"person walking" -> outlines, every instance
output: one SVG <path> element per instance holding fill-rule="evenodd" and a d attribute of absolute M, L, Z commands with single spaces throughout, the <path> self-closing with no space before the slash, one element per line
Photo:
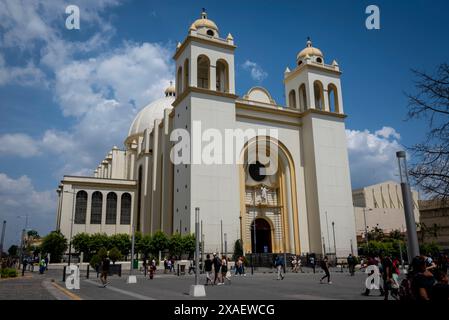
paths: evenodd
<path fill-rule="evenodd" d="M 101 275 L 100 279 L 104 288 L 105 287 L 110 283 L 107 280 L 108 272 L 109 274 L 110 262 L 108 258 L 109 257 L 104 257 L 101 264 Z"/>
<path fill-rule="evenodd" d="M 26 258 L 23 258 L 22 263 L 22 276 L 24 276 L 27 265 L 27 263 L 28 263 Z"/>
<path fill-rule="evenodd" d="M 327 282 L 328 284 L 332 284 L 332 282 L 330 280 L 330 275 L 329 268 L 328 257 L 326 256 L 322 259 L 321 263 L 321 267 L 325 274 L 320 280 L 321 285 L 322 284 L 324 279 L 327 278 Z"/>
<path fill-rule="evenodd" d="M 277 280 L 283 280 L 284 278 L 283 271 L 284 263 L 283 258 L 279 255 L 277 255 L 275 259 L 275 266 L 277 270 Z"/>
<path fill-rule="evenodd" d="M 46 259 L 42 258 L 39 263 L 39 274 L 44 274 L 44 273 L 46 266 L 45 260 Z"/>
<path fill-rule="evenodd" d="M 209 282 L 212 286 L 213 285 L 212 276 L 212 269 L 213 263 L 211 259 L 209 254 L 207 254 L 204 267 L 205 265 L 206 280 L 206 284 L 204 285 L 209 285 Z"/>
<path fill-rule="evenodd" d="M 219 283 L 221 282 L 219 274 L 220 274 L 221 262 L 219 258 L 215 252 L 213 255 L 213 256 L 214 276 L 214 284 L 217 284 L 217 279 L 219 282 Z"/>
<path fill-rule="evenodd" d="M 316 263 L 315 258 L 316 257 L 312 256 L 310 258 L 310 264 L 313 270 L 314 275 L 316 272 Z"/>
<path fill-rule="evenodd" d="M 353 256 L 351 255 L 353 254 L 349 254 L 349 256 L 347 258 L 348 267 L 350 275 L 353 276 L 354 276 L 355 266 L 355 261 L 353 260 L 355 260 Z"/>
<path fill-rule="evenodd" d="M 230 285 L 231 283 L 231 278 L 230 280 L 231 274 L 231 273 L 228 269 L 228 259 L 224 256 L 222 256 L 221 265 L 221 283 L 224 284 L 226 279 Z"/>
<path fill-rule="evenodd" d="M 153 259 L 150 264 L 149 269 L 149 277 L 151 281 L 154 277 L 154 275 L 156 271 L 156 261 Z"/>
<path fill-rule="evenodd" d="M 296 256 L 293 256 L 291 264 L 292 264 L 292 268 L 291 270 L 292 272 L 296 272 L 297 274 L 298 270 L 297 265 L 297 260 Z"/>

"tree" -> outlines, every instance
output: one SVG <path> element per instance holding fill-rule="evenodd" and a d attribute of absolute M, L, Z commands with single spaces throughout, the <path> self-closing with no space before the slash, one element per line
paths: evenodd
<path fill-rule="evenodd" d="M 182 237 L 179 233 L 175 233 L 170 237 L 168 245 L 170 254 L 174 256 L 179 257 L 183 252 L 183 241 Z"/>
<path fill-rule="evenodd" d="M 195 245 L 195 235 L 191 234 L 188 234 L 182 238 L 182 249 L 183 253 L 187 254 L 189 259 L 194 255 L 196 243 Z"/>
<path fill-rule="evenodd" d="M 33 239 L 39 239 L 40 237 L 37 231 L 35 230 L 29 230 L 27 233 L 27 237 Z"/>
<path fill-rule="evenodd" d="M 115 247 L 109 251 L 109 257 L 113 263 L 114 264 L 116 264 L 114 263 L 122 258 L 122 255 L 119 249 Z"/>
<path fill-rule="evenodd" d="M 243 250 L 242 243 L 240 239 L 237 239 L 234 244 L 234 249 L 233 260 L 235 261 L 241 256 L 243 256 Z"/>
<path fill-rule="evenodd" d="M 10 257 L 17 257 L 18 251 L 18 246 L 16 245 L 11 245 L 9 249 L 8 248 L 8 253 Z"/>
<path fill-rule="evenodd" d="M 110 242 L 111 246 L 117 248 L 125 258 L 127 257 L 130 251 L 131 247 L 131 240 L 129 235 L 127 234 L 116 234 L 110 237 Z"/>
<path fill-rule="evenodd" d="M 376 226 L 372 230 L 368 232 L 368 240 L 381 241 L 385 238 L 385 235 L 382 229 Z"/>
<path fill-rule="evenodd" d="M 97 252 L 103 247 L 107 249 L 110 248 L 108 236 L 104 233 L 97 233 L 90 236 L 89 247 L 90 254 L 91 253 Z"/>
<path fill-rule="evenodd" d="M 85 233 L 77 233 L 72 239 L 72 245 L 76 252 L 80 254 L 82 251 L 84 254 L 84 259 L 89 262 L 91 255 L 91 249 L 90 251 L 91 238 L 89 234 Z"/>
<path fill-rule="evenodd" d="M 64 236 L 60 231 L 53 231 L 44 237 L 41 247 L 43 254 L 51 254 L 51 262 L 60 262 L 63 254 L 67 249 L 68 245 L 67 244 L 67 240 Z"/>
<path fill-rule="evenodd" d="M 412 94 L 406 94 L 409 100 L 408 107 L 408 119 L 426 119 L 428 130 L 424 141 L 409 148 L 412 153 L 414 160 L 410 169 L 409 173 L 414 182 L 431 198 L 447 199 L 449 196 L 449 64 L 443 63 L 437 69 L 436 73 L 433 75 L 415 70 L 412 71 L 416 78 L 415 85 L 416 89 L 416 93 Z"/>
<path fill-rule="evenodd" d="M 96 255 L 102 260 L 107 257 L 108 257 L 108 252 L 106 248 L 104 247 L 103 247 L 99 249 Z"/>
<path fill-rule="evenodd" d="M 164 232 L 160 231 L 155 232 L 155 233 L 151 239 L 151 246 L 150 244 L 151 249 L 151 253 L 156 256 L 158 256 L 159 252 L 159 251 L 163 251 L 168 248 L 168 238 Z"/>
<path fill-rule="evenodd" d="M 141 236 L 136 240 L 135 245 L 136 252 L 140 253 L 146 258 L 147 258 L 151 251 L 151 242 L 152 238 L 150 234 L 146 234 L 148 235 Z"/>
<path fill-rule="evenodd" d="M 389 235 L 389 238 L 399 240 L 404 240 L 405 238 L 403 234 L 400 230 L 396 229 L 396 230 L 391 231 Z"/>

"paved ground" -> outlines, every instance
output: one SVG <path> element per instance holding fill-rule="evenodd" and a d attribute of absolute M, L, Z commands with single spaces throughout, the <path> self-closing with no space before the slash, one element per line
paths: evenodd
<path fill-rule="evenodd" d="M 24 278 L 0 281 L 0 300 L 13 299 L 72 299 L 77 297 L 88 300 L 151 300 L 155 299 L 186 300 L 193 299 L 188 294 L 190 285 L 194 283 L 194 275 L 178 276 L 171 274 L 157 274 L 152 281 L 138 274 L 136 284 L 126 284 L 126 274 L 121 278 L 117 276 L 111 277 L 109 286 L 105 288 L 101 287 L 100 283 L 95 274 L 91 274 L 91 279 L 81 278 L 81 289 L 72 291 L 75 295 L 70 295 L 64 288 L 61 270 L 50 270 L 44 275 L 40 275 L 36 272 Z M 331 272 L 332 284 L 320 284 L 319 279 L 323 275 L 320 271 L 315 274 L 310 272 L 304 273 L 287 273 L 284 280 L 276 280 L 276 275 L 268 270 L 259 270 L 253 275 L 232 277 L 231 285 L 211 286 L 206 286 L 207 299 L 234 300 L 239 299 L 262 300 L 293 299 L 308 300 L 312 299 L 375 300 L 380 299 L 378 291 L 374 291 L 370 297 L 366 297 L 359 295 L 364 289 L 365 274 L 358 271 L 353 278 L 346 273 Z M 205 276 L 201 275 L 201 283 L 205 281 Z"/>

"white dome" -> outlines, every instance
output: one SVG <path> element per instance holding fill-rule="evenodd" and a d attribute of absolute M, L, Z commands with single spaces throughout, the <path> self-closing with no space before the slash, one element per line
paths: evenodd
<path fill-rule="evenodd" d="M 139 111 L 134 120 L 129 130 L 128 137 L 138 135 L 142 135 L 146 129 L 152 130 L 154 126 L 154 121 L 158 119 L 163 119 L 164 115 L 164 110 L 167 109 L 171 110 L 173 108 L 172 105 L 176 97 L 172 95 L 168 95 L 149 104 Z"/>

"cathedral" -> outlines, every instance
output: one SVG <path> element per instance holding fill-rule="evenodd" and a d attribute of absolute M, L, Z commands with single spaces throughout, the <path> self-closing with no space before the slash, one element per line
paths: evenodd
<path fill-rule="evenodd" d="M 284 106 L 274 100 L 266 88 L 255 86 L 242 96 L 236 96 L 234 54 L 236 50 L 235 40 L 230 33 L 225 36 L 203 10 L 199 19 L 192 23 L 183 42 L 178 44 L 173 56 L 176 67 L 175 84 L 167 87 L 163 97 L 142 108 L 131 124 L 122 149 L 114 146 L 90 177 L 64 176 L 58 188 L 57 228 L 69 239 L 80 232 L 113 234 L 118 233 L 130 233 L 134 229 L 148 235 L 160 230 L 168 234 L 179 233 L 186 234 L 195 232 L 195 210 L 200 209 L 201 234 L 205 252 L 232 252 L 235 241 L 240 239 L 245 253 L 335 253 L 340 257 L 357 252 L 354 215 L 345 131 L 345 117 L 340 79 L 341 71 L 336 60 L 327 60 L 321 50 L 313 46 L 310 39 L 296 57 L 294 67 L 287 67 L 283 76 L 286 100 Z M 209 146 L 220 137 L 231 137 L 234 142 L 243 132 L 243 138 L 234 155 L 227 157 L 226 150 Z M 213 154 L 212 161 L 205 161 L 204 153 Z M 219 161 L 222 156 L 227 161 Z"/>

